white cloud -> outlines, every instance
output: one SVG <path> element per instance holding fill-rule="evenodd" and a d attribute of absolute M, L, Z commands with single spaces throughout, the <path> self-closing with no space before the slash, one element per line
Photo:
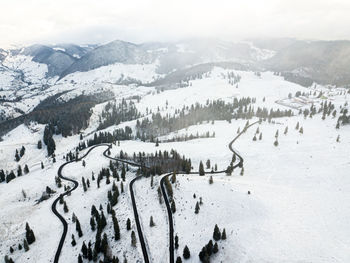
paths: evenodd
<path fill-rule="evenodd" d="M 126 1 L 106 0 L 10 0 L 3 0 L 1 4 L 0 27 L 0 45 L 19 43 L 50 42 L 78 42 L 83 43 L 106 42 L 117 38 L 135 41 L 165 40 L 189 37 L 207 36 L 234 39 L 265 36 L 272 37 L 289 37 L 327 39 L 350 39 L 350 19 L 348 13 L 350 9 L 350 1 L 344 0 L 310 0 L 306 1 L 296 0 L 249 0 L 245 1 L 237 0 L 179 0 L 175 1 L 167 0 L 130 0 Z"/>

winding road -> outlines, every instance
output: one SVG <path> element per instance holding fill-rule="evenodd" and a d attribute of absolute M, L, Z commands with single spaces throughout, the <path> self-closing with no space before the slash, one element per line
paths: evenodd
<path fill-rule="evenodd" d="M 165 189 L 164 182 L 166 178 L 173 174 L 174 173 L 169 173 L 162 177 L 162 178 L 160 182 L 162 192 L 165 202 L 167 210 L 169 226 L 169 263 L 174 263 L 174 231 L 173 220 L 173 216 L 170 205 L 168 196 Z M 257 121 L 247 126 L 230 142 L 228 146 L 231 152 L 237 156 L 239 160 L 233 167 L 234 169 L 238 167 L 243 167 L 243 157 L 233 149 L 232 145 L 241 135 L 247 131 L 247 129 L 254 125 L 261 122 L 261 121 Z M 225 170 L 221 171 L 211 172 L 208 174 L 217 174 L 225 172 Z M 199 174 L 199 172 L 191 172 L 187 174 Z"/>
<path fill-rule="evenodd" d="M 61 165 L 58 170 L 58 177 L 64 180 L 71 182 L 74 186 L 69 190 L 61 194 L 56 198 L 52 204 L 52 212 L 58 217 L 61 222 L 63 226 L 63 231 L 54 259 L 54 263 L 58 263 L 59 259 L 64 243 L 67 233 L 68 228 L 68 224 L 64 218 L 57 210 L 57 203 L 59 202 L 60 198 L 65 196 L 76 190 L 79 184 L 77 181 L 62 175 L 62 171 L 65 166 L 73 162 L 79 161 L 86 157 L 92 150 L 98 147 L 102 146 L 106 146 L 108 148 L 102 154 L 107 158 L 116 161 L 124 163 L 137 167 L 142 167 L 139 163 L 128 161 L 123 159 L 115 158 L 108 156 L 107 151 L 113 146 L 110 144 L 100 144 L 91 147 L 85 154 L 76 160 L 69 161 Z M 168 196 L 165 189 L 164 182 L 166 178 L 173 173 L 169 173 L 161 178 L 160 184 L 162 193 L 166 206 L 168 215 L 169 229 L 169 263 L 174 263 L 174 233 L 173 218 Z M 145 263 L 150 263 L 149 259 L 148 254 L 146 243 L 143 235 L 140 221 L 138 213 L 133 188 L 133 184 L 142 176 L 138 176 L 131 180 L 129 187 L 132 203 L 135 221 L 142 250 Z M 243 157 L 233 149 L 232 145 L 247 129 L 256 124 L 260 122 L 258 121 L 247 126 L 230 142 L 228 146 L 231 151 L 237 156 L 239 160 L 232 168 L 243 167 Z M 217 171 L 209 174 L 218 174 L 226 171 Z M 188 174 L 199 174 L 199 172 L 191 172 Z"/>
<path fill-rule="evenodd" d="M 69 194 L 74 191 L 78 187 L 79 183 L 77 181 L 62 175 L 62 171 L 65 166 L 71 163 L 76 161 L 76 160 L 72 160 L 65 163 L 60 166 L 58 170 L 58 177 L 62 179 L 73 183 L 75 185 L 71 189 L 63 193 L 57 198 L 56 198 L 52 204 L 51 208 L 53 213 L 59 218 L 63 226 L 63 232 L 56 252 L 54 260 L 54 263 L 58 263 L 59 259 L 63 246 L 67 234 L 68 226 L 68 225 L 66 221 L 62 215 L 57 211 L 57 204 L 61 197 L 63 197 Z M 78 161 L 79 161 L 86 157 L 94 148 L 102 146 L 110 146 L 105 144 L 101 144 L 92 147 L 82 156 L 77 160 Z"/>

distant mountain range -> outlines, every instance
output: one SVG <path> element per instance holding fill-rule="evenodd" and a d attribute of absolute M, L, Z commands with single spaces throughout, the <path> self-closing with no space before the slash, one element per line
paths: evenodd
<path fill-rule="evenodd" d="M 61 79 L 74 72 L 84 72 L 104 66 L 117 63 L 130 64 L 148 64 L 158 61 L 157 73 L 168 74 L 178 70 L 183 70 L 189 67 L 205 63 L 222 62 L 232 62 L 239 63 L 245 66 L 249 65 L 255 69 L 276 71 L 302 77 L 322 84 L 349 85 L 350 79 L 350 41 L 306 41 L 286 38 L 284 39 L 252 39 L 246 42 L 239 42 L 235 43 L 210 39 L 193 39 L 177 43 L 167 43 L 157 42 L 138 44 L 118 40 L 102 45 L 92 45 L 82 46 L 71 44 L 51 45 L 34 45 L 18 50 L 0 50 L 0 63 L 4 60 L 8 54 L 14 55 L 23 55 L 32 57 L 32 61 L 44 64 L 48 67 L 47 77 L 57 76 Z"/>

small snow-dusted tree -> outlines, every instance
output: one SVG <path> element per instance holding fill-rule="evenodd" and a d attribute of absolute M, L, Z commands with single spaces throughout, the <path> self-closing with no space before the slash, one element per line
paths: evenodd
<path fill-rule="evenodd" d="M 222 240 L 226 240 L 226 232 L 225 227 L 222 232 L 221 240 L 222 238 Z"/>
<path fill-rule="evenodd" d="M 195 210 L 195 214 L 198 214 L 200 209 L 199 203 L 197 201 L 196 203 Z"/>
<path fill-rule="evenodd" d="M 131 230 L 131 222 L 129 217 L 127 220 L 127 222 L 126 226 L 128 231 Z"/>
<path fill-rule="evenodd" d="M 244 168 L 243 166 L 240 172 L 240 175 L 243 176 L 244 174 Z"/>
<path fill-rule="evenodd" d="M 209 179 L 209 184 L 213 184 L 213 176 L 210 176 Z"/>
<path fill-rule="evenodd" d="M 221 239 L 221 233 L 219 227 L 218 228 L 217 223 L 214 228 L 213 237 L 214 240 L 217 241 Z"/>
<path fill-rule="evenodd" d="M 28 174 L 29 173 L 29 169 L 27 164 L 25 164 L 24 171 L 25 174 Z"/>
<path fill-rule="evenodd" d="M 300 127 L 299 132 L 301 134 L 303 134 L 303 127 Z"/>
<path fill-rule="evenodd" d="M 253 140 L 254 141 L 256 141 L 257 140 L 256 135 L 254 135 Z"/>
<path fill-rule="evenodd" d="M 120 231 L 119 224 L 117 219 L 114 215 L 112 216 L 114 231 L 114 236 L 115 240 L 119 240 L 120 238 Z"/>
<path fill-rule="evenodd" d="M 187 245 L 184 247 L 183 254 L 184 259 L 189 259 L 190 257 L 190 251 Z"/>
<path fill-rule="evenodd" d="M 285 136 L 288 132 L 288 126 L 286 126 L 284 132 Z"/>
<path fill-rule="evenodd" d="M 63 205 L 63 209 L 66 214 L 69 210 L 68 207 L 66 203 L 66 201 L 64 201 Z"/>
<path fill-rule="evenodd" d="M 25 251 L 26 253 L 29 249 L 29 246 L 27 240 L 25 239 L 24 238 L 23 245 Z"/>
<path fill-rule="evenodd" d="M 131 234 L 131 245 L 134 247 L 136 247 L 136 236 L 134 231 L 132 231 Z"/>
<path fill-rule="evenodd" d="M 79 220 L 76 218 L 76 231 L 78 232 L 78 236 L 80 237 L 84 236 L 83 235 L 80 224 Z"/>
<path fill-rule="evenodd" d="M 150 219 L 150 227 L 156 226 L 155 225 L 155 224 L 153 220 L 153 216 L 151 216 Z"/>
<path fill-rule="evenodd" d="M 276 148 L 279 144 L 277 138 L 276 139 L 274 142 L 274 146 L 276 146 Z"/>
<path fill-rule="evenodd" d="M 26 232 L 26 238 L 29 245 L 35 242 L 36 239 L 34 233 L 32 229 L 30 228 L 28 223 L 26 223 L 26 228 L 25 226 Z"/>
<path fill-rule="evenodd" d="M 338 135 L 336 141 L 336 142 L 340 142 L 340 135 Z"/>
<path fill-rule="evenodd" d="M 201 176 L 205 175 L 204 167 L 202 161 L 200 161 L 199 168 L 199 175 Z"/>
<path fill-rule="evenodd" d="M 298 130 L 299 130 L 299 122 L 297 122 L 295 129 Z"/>
<path fill-rule="evenodd" d="M 275 138 L 277 139 L 279 134 L 279 130 L 277 130 L 275 134 Z"/>
<path fill-rule="evenodd" d="M 210 160 L 209 158 L 206 162 L 206 169 L 210 169 L 211 165 Z"/>
<path fill-rule="evenodd" d="M 179 239 L 176 233 L 175 238 L 175 245 L 174 243 L 175 249 L 178 249 L 179 246 L 178 241 Z"/>
<path fill-rule="evenodd" d="M 178 256 L 176 260 L 176 263 L 182 263 L 182 260 L 180 256 Z"/>
<path fill-rule="evenodd" d="M 72 238 L 71 245 L 74 247 L 76 244 L 75 238 L 73 233 L 72 235 Z"/>
<path fill-rule="evenodd" d="M 218 251 L 218 245 L 216 241 L 213 248 L 213 252 L 215 255 Z"/>
<path fill-rule="evenodd" d="M 262 131 L 259 136 L 259 140 L 262 140 Z"/>

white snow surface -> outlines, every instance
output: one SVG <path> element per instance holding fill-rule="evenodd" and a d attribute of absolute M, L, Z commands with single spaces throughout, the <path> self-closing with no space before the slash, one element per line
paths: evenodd
<path fill-rule="evenodd" d="M 296 103 L 296 98 L 288 99 L 288 93 L 324 91 L 323 97 L 309 96 L 308 101 L 299 105 L 303 108 L 309 108 L 313 102 L 318 108 L 321 101 L 332 101 L 338 113 L 336 118 L 329 116 L 323 121 L 320 114 L 305 119 L 300 115 L 294 117 L 276 119 L 276 124 L 263 122 L 259 127 L 264 137 L 260 142 L 251 140 L 258 126 L 253 126 L 232 145 L 244 157 L 244 176 L 239 176 L 240 169 L 235 170 L 232 176 L 214 175 L 214 184 L 208 184 L 209 170 L 205 176 L 189 175 L 177 175 L 177 183 L 173 187 L 177 210 L 174 215 L 175 231 L 179 237 L 179 249 L 176 254 L 182 256 L 183 247 L 187 244 L 191 252 L 191 258 L 185 262 L 199 262 L 198 254 L 203 246 L 211 239 L 215 224 L 226 229 L 227 240 L 219 242 L 219 252 L 210 259 L 215 262 L 349 262 L 350 232 L 350 181 L 349 172 L 350 126 L 335 129 L 340 107 L 350 100 L 348 95 L 343 95 L 344 89 L 324 87 L 317 85 L 307 88 L 288 82 L 270 72 L 262 73 L 260 77 L 251 72 L 233 71 L 243 77 L 237 87 L 229 84 L 226 75 L 232 71 L 216 68 L 205 78 L 192 81 L 190 87 L 157 93 L 154 87 L 115 85 L 122 73 L 146 82 L 158 77 L 155 73 L 155 65 L 120 66 L 114 65 L 106 68 L 84 73 L 73 73 L 38 96 L 16 103 L 16 107 L 29 110 L 43 98 L 58 91 L 73 89 L 71 96 L 106 89 L 114 91 L 116 101 L 136 95 L 142 96 L 136 106 L 144 114 L 147 108 L 155 113 L 159 106 L 161 114 L 172 113 L 177 109 L 196 103 L 205 104 L 207 100 L 221 99 L 230 102 L 236 97 L 256 97 L 255 107 L 288 109 Z M 16 171 L 18 165 L 28 164 L 30 173 L 0 186 L 0 255 L 9 255 L 17 262 L 49 262 L 53 260 L 62 229 L 60 222 L 51 211 L 52 201 L 64 190 L 56 188 L 54 179 L 67 151 L 74 150 L 79 142 L 79 134 L 65 138 L 55 134 L 57 163 L 53 163 L 52 158 L 48 158 L 44 144 L 41 150 L 37 149 L 37 141 L 42 139 L 44 126 L 33 123 L 29 126 L 21 125 L 6 135 L 0 143 L 0 169 Z M 60 211 L 68 219 L 69 227 L 67 238 L 61 256 L 62 262 L 75 262 L 83 241 L 94 240 L 95 232 L 91 232 L 89 224 L 91 204 L 102 205 L 106 216 L 107 191 L 112 187 L 102 180 L 100 189 L 96 189 L 96 181 L 91 182 L 91 172 L 97 174 L 100 169 L 108 166 L 109 160 L 102 155 L 104 146 L 93 150 L 86 159 L 86 168 L 79 162 L 67 165 L 62 173 L 81 182 L 81 177 L 90 178 L 91 188 L 84 193 L 81 185 L 66 200 L 70 212 L 65 214 L 59 204 Z M 165 136 L 160 139 L 171 138 L 176 135 L 215 132 L 215 138 L 197 139 L 185 142 L 161 143 L 158 148 L 152 143 L 137 141 L 122 141 L 119 147 L 113 145 L 112 156 L 116 155 L 122 150 L 130 155 L 134 152 L 154 153 L 155 151 L 175 149 L 191 160 L 195 171 L 199 163 L 210 158 L 212 166 L 217 163 L 219 170 L 227 168 L 232 156 L 228 144 L 245 125 L 246 120 L 232 120 L 232 123 L 218 121 L 192 126 Z M 150 178 L 142 178 L 135 183 L 135 194 L 148 251 L 153 262 L 168 262 L 168 220 L 164 204 L 159 204 L 157 192 L 160 177 L 155 176 L 153 189 L 150 185 Z M 120 196 L 118 204 L 114 207 L 120 225 L 122 240 L 114 241 L 110 215 L 106 230 L 113 253 L 122 261 L 124 252 L 129 262 L 142 262 L 142 253 L 138 240 L 137 249 L 133 249 L 130 244 L 130 231 L 126 231 L 125 223 L 128 216 L 132 222 L 132 228 L 136 232 L 129 194 L 128 183 L 136 172 L 131 170 L 124 185 L 125 193 Z M 18 242 L 23 242 L 26 222 L 32 227 L 37 239 L 26 253 L 17 249 Z M 89 127 L 82 133 L 90 139 L 98 125 L 98 116 L 105 105 L 101 104 L 94 107 Z M 40 197 L 47 185 L 58 192 L 48 200 L 36 205 L 34 201 Z M 78 238 L 71 217 L 73 210 L 79 219 L 84 233 L 83 238 Z M 27 151 L 18 164 L 14 159 L 15 151 L 24 145 Z M 203 204 L 198 215 L 194 213 L 195 202 L 203 197 Z M 136 125 L 134 121 L 107 128 L 106 131 L 112 131 L 116 128 Z M 74 232 L 78 245 L 73 248 L 70 244 Z M 298 121 L 305 132 L 301 135 L 295 128 Z M 273 145 L 277 128 L 279 132 L 278 147 Z M 152 214 L 156 225 L 152 229 L 148 222 Z M 289 129 L 287 135 L 282 134 L 287 125 Z M 43 170 L 39 167 L 42 160 L 45 166 Z M 41 76 L 41 70 L 31 75 Z M 9 246 L 16 251 L 10 255 Z M 286 103 L 282 105 L 275 103 L 282 100 Z M 22 189 L 26 192 L 27 197 L 23 198 Z M 29 62 L 25 59 L 21 66 Z M 340 134 L 340 142 L 335 141 Z M 0 109 L 11 110 L 5 106 Z"/>

